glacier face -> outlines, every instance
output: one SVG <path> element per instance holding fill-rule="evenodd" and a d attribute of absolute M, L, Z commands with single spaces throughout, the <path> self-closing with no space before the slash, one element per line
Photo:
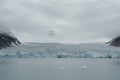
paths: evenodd
<path fill-rule="evenodd" d="M 10 47 L 9 47 L 5 49 L 0 50 L 0 58 L 120 58 L 120 48 L 115 47 L 106 45 L 103 43 L 89 43 L 73 44 L 69 44 L 53 43 L 24 43 L 24 44 L 16 46 Z"/>

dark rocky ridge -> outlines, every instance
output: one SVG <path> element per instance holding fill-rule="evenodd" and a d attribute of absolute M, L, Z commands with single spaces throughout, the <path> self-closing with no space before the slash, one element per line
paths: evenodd
<path fill-rule="evenodd" d="M 0 50 L 2 48 L 11 47 L 13 45 L 17 45 L 22 43 L 16 38 L 4 33 L 0 33 Z"/>
<path fill-rule="evenodd" d="M 115 38 L 114 38 L 110 41 L 105 44 L 110 44 L 111 46 L 120 47 L 120 36 L 119 36 Z"/>

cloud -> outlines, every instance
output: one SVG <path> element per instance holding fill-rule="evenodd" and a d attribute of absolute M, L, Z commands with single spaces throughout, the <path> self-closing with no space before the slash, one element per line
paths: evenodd
<path fill-rule="evenodd" d="M 5 1 L 0 0 L 2 1 L 0 7 L 0 21 L 1 25 L 5 25 L 6 26 L 22 41 L 28 41 L 47 42 L 67 42 L 76 43 L 83 42 L 100 41 L 104 41 L 113 37 L 120 35 L 120 29 L 119 24 L 120 18 L 119 13 L 120 15 L 120 1 L 118 0 L 3 0 Z M 51 30 L 55 32 L 55 34 L 53 38 L 51 38 L 47 35 Z"/>

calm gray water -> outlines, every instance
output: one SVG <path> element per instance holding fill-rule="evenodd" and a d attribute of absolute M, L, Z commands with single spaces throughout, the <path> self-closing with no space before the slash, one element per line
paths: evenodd
<path fill-rule="evenodd" d="M 4 59 L 0 60 L 0 80 L 120 80 L 120 59 L 5 59 L 7 60 Z"/>

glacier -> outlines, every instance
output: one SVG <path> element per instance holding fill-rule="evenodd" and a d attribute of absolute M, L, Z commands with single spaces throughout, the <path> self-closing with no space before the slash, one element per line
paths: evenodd
<path fill-rule="evenodd" d="M 20 45 L 16 46 L 14 46 L 3 49 L 0 50 L 0 58 L 120 58 L 120 49 L 119 47 L 115 47 L 107 45 L 103 43 L 86 43 L 74 44 L 70 44 L 54 43 L 34 43 L 30 42 L 32 43 L 24 43 Z"/>

